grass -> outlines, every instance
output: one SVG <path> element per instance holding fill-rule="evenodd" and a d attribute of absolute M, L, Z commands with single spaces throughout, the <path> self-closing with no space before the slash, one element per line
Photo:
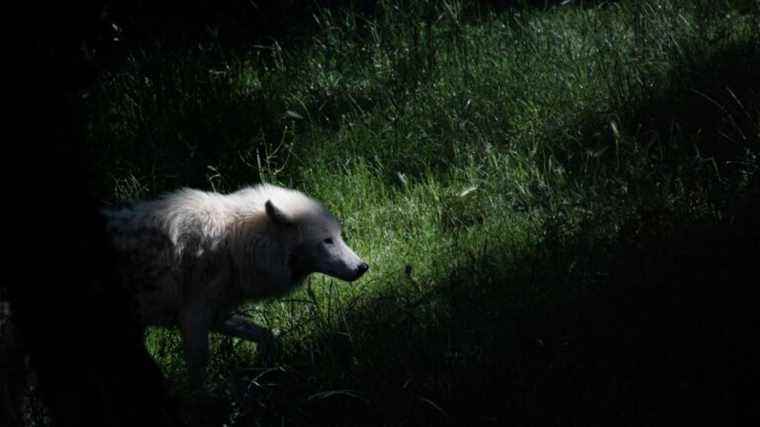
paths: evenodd
<path fill-rule="evenodd" d="M 226 191 L 263 180 L 296 187 L 325 202 L 343 221 L 348 242 L 371 263 L 370 274 L 352 286 L 319 276 L 289 297 L 248 308 L 255 320 L 280 332 L 282 351 L 272 367 L 259 364 L 254 344 L 213 336 L 211 403 L 186 409 L 197 425 L 483 425 L 662 424 L 666 419 L 716 412 L 729 422 L 747 413 L 735 381 L 758 370 L 739 360 L 755 353 L 734 341 L 750 324 L 742 309 L 743 277 L 756 247 L 755 220 L 760 145 L 760 16 L 756 3 L 657 0 L 484 11 L 454 0 L 439 2 L 380 1 L 371 15 L 347 9 L 320 9 L 314 16 L 314 34 L 304 42 L 284 38 L 233 50 L 210 43 L 180 51 L 152 47 L 134 51 L 121 66 L 107 70 L 80 102 L 100 192 L 109 202 L 145 198 L 183 186 Z M 146 335 L 150 350 L 184 397 L 184 369 L 177 332 L 155 329 Z M 734 350 L 712 354 L 722 344 Z"/>

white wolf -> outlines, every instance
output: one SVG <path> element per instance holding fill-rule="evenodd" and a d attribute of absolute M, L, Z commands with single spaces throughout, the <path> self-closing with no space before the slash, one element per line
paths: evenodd
<path fill-rule="evenodd" d="M 103 210 L 120 260 L 119 269 L 126 285 L 136 295 L 139 314 L 145 325 L 180 325 L 185 354 L 192 381 L 197 385 L 201 382 L 209 354 L 208 333 L 212 331 L 257 342 L 265 355 L 274 339 L 270 331 L 233 312 L 242 303 L 285 294 L 301 284 L 308 274 L 318 272 L 347 281 L 353 281 L 361 277 L 369 268 L 343 240 L 339 223 L 321 204 L 298 191 L 262 183 L 227 195 L 184 188 L 156 200 L 141 202 L 126 208 Z"/>

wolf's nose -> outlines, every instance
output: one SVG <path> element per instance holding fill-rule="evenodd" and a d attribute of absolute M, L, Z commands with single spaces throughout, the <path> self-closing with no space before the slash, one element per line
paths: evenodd
<path fill-rule="evenodd" d="M 359 276 L 363 275 L 367 270 L 368 272 L 369 267 L 367 263 L 361 263 L 357 268 L 357 272 Z"/>

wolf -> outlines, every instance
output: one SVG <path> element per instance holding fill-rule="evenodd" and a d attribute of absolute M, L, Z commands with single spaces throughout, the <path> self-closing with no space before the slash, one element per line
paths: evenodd
<path fill-rule="evenodd" d="M 118 271 L 124 286 L 135 296 L 139 318 L 145 326 L 178 326 L 182 337 L 185 358 L 193 386 L 202 384 L 209 355 L 209 331 L 256 342 L 261 354 L 268 355 L 274 342 L 273 333 L 234 311 L 242 304 L 285 295 L 298 287 L 310 273 L 320 273 L 349 282 L 359 279 L 370 267 L 343 241 L 340 223 L 322 204 L 299 191 L 264 183 L 226 194 L 186 188 L 164 195 L 156 200 L 142 201 L 126 207 L 103 209 L 109 232 L 118 255 Z"/>

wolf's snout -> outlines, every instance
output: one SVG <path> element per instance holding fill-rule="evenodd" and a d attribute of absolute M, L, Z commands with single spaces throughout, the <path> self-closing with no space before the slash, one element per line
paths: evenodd
<path fill-rule="evenodd" d="M 368 271 L 369 267 L 367 263 L 362 262 L 358 267 L 357 270 L 357 278 L 362 276 L 362 275 Z"/>
<path fill-rule="evenodd" d="M 368 264 L 361 262 L 356 268 L 353 272 L 353 273 L 352 277 L 347 280 L 352 282 L 359 279 L 363 274 L 367 272 L 369 268 Z"/>

